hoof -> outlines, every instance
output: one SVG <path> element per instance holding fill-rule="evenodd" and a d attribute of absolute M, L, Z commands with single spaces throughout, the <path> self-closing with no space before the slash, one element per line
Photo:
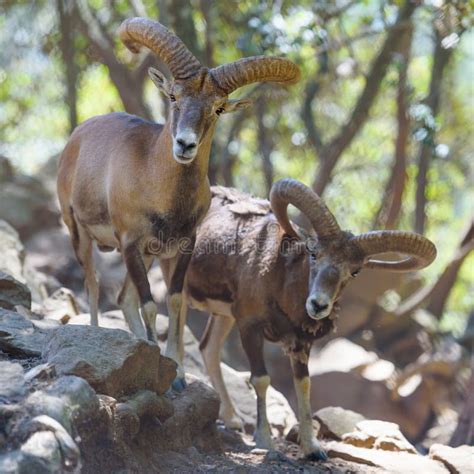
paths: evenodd
<path fill-rule="evenodd" d="M 184 377 L 176 377 L 172 383 L 171 387 L 173 391 L 177 392 L 181 392 L 185 389 L 187 385 L 185 380 Z"/>
<path fill-rule="evenodd" d="M 327 453 L 321 448 L 319 449 L 314 451 L 307 455 L 306 454 L 306 459 L 312 461 L 325 461 L 329 458 L 328 457 Z"/>
<path fill-rule="evenodd" d="M 236 416 L 233 417 L 229 419 L 225 419 L 224 417 L 221 418 L 223 421 L 226 428 L 242 432 L 244 431 L 243 426 L 243 424 L 240 418 Z"/>

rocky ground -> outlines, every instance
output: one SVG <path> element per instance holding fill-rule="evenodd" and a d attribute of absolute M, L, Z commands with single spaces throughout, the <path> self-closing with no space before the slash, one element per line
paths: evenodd
<path fill-rule="evenodd" d="M 256 417 L 255 397 L 247 372 L 239 372 L 223 364 L 224 377 L 244 429 L 243 433 L 226 430 L 218 420 L 219 398 L 207 381 L 196 339 L 187 327 L 185 333 L 187 388 L 181 393 L 173 393 L 169 387 L 176 373 L 175 363 L 162 355 L 167 333 L 167 317 L 159 316 L 157 321 L 158 345 L 137 339 L 128 332 L 120 311 L 107 311 L 100 316 L 100 328 L 90 328 L 85 303 L 71 290 L 83 277 L 60 256 L 68 254 L 59 247 L 65 242 L 58 229 L 43 235 L 40 230 L 30 242 L 28 255 L 16 230 L 0 218 L 0 473 L 49 473 L 68 472 L 101 473 L 150 472 L 275 472 L 340 473 L 371 472 L 463 473 L 474 472 L 474 448 L 466 446 L 454 448 L 434 443 L 423 456 L 401 433 L 410 435 L 410 422 L 422 409 L 407 412 L 400 403 L 400 425 L 369 419 L 354 411 L 328 406 L 341 396 L 324 392 L 332 378 L 346 372 L 330 364 L 336 359 L 330 351 L 350 353 L 357 370 L 348 372 L 351 382 L 347 386 L 352 398 L 362 400 L 368 389 L 388 397 L 390 393 L 383 384 L 369 383 L 370 379 L 387 369 L 387 364 L 366 352 L 360 352 L 361 361 L 356 362 L 356 349 L 340 339 L 319 354 L 318 367 L 332 368 L 328 373 L 311 373 L 316 386 L 312 396 L 325 407 L 314 413 L 314 429 L 329 455 L 327 463 L 316 463 L 304 459 L 298 447 L 298 427 L 294 412 L 285 397 L 272 387 L 268 394 L 268 411 L 277 448 L 274 452 L 256 449 L 251 439 Z M 31 184 L 10 176 L 11 171 L 0 159 L 0 182 L 6 179 L 11 188 L 1 187 L 0 193 L 14 194 L 29 200 Z M 30 217 L 14 224 L 22 236 L 31 235 L 31 222 L 56 220 L 55 211 L 45 207 L 39 211 L 25 201 L 25 207 L 32 209 Z M 2 214 L 21 215 L 13 207 L 23 203 L 22 199 L 13 199 L 8 209 L 2 204 Z M 57 249 L 57 258 L 51 258 L 50 249 Z M 112 275 L 115 263 L 106 263 Z M 75 282 L 65 289 L 65 281 Z M 43 198 L 38 194 L 35 205 Z"/>

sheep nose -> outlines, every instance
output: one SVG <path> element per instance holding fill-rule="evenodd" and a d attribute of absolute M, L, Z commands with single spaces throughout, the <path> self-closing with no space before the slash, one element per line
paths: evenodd
<path fill-rule="evenodd" d="M 328 304 L 322 304 L 324 305 L 319 304 L 317 300 L 312 300 L 311 303 L 315 313 L 319 313 L 327 309 L 328 308 Z"/>
<path fill-rule="evenodd" d="M 182 153 L 192 150 L 196 147 L 196 142 L 191 142 L 187 143 L 184 139 L 180 138 L 179 137 L 176 141 L 176 142 L 181 148 Z"/>

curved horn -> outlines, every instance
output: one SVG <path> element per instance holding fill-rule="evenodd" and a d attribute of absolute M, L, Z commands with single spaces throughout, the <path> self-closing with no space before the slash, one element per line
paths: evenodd
<path fill-rule="evenodd" d="M 171 73 L 175 79 L 185 79 L 191 76 L 195 73 L 202 67 L 200 63 L 177 36 L 158 22 L 144 18 L 136 17 L 124 21 L 119 28 L 118 33 L 121 40 L 130 51 L 138 53 L 142 45 L 147 47 L 154 53 L 168 66 Z"/>
<path fill-rule="evenodd" d="M 292 62 L 286 59 L 278 57 L 273 57 L 256 56 L 241 59 L 212 69 L 211 73 L 217 82 L 220 88 L 229 94 L 240 87 L 256 82 L 275 82 L 289 84 L 296 83 L 300 78 L 300 71 L 298 66 Z"/>
<path fill-rule="evenodd" d="M 279 223 L 287 234 L 294 237 L 299 237 L 290 223 L 287 213 L 287 208 L 290 203 L 299 209 L 308 219 L 320 239 L 325 239 L 339 235 L 341 232 L 340 228 L 335 218 L 326 206 L 320 197 L 309 188 L 299 181 L 291 179 L 282 179 L 273 184 L 270 194 L 271 207 Z"/>
<path fill-rule="evenodd" d="M 388 261 L 369 259 L 365 265 L 366 267 L 396 271 L 411 271 L 424 268 L 433 262 L 437 253 L 436 248 L 431 241 L 419 234 L 410 232 L 396 231 L 373 231 L 355 237 L 351 240 L 365 253 L 366 257 L 391 252 L 398 252 L 406 255 L 407 258 L 396 261 Z"/>

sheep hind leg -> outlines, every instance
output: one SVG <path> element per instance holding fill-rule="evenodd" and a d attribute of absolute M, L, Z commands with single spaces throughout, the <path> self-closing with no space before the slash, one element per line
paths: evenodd
<path fill-rule="evenodd" d="M 292 357 L 290 358 L 293 373 L 293 377 L 298 407 L 299 435 L 299 441 L 304 454 L 308 459 L 325 461 L 329 458 L 326 453 L 316 438 L 313 428 L 312 419 L 312 414 L 310 400 L 310 393 L 311 381 L 309 375 L 307 363 L 304 363 Z"/>
<path fill-rule="evenodd" d="M 207 325 L 199 346 L 206 368 L 212 384 L 218 393 L 221 401 L 219 417 L 224 423 L 227 428 L 242 430 L 243 426 L 240 418 L 236 413 L 233 404 L 229 395 L 222 375 L 221 366 L 221 351 L 223 344 L 234 324 L 234 319 L 228 316 L 214 314 L 209 317 Z"/>
<path fill-rule="evenodd" d="M 256 391 L 257 397 L 257 424 L 254 436 L 255 443 L 257 448 L 274 449 L 274 444 L 272 438 L 271 431 L 267 416 L 266 399 L 267 390 L 271 380 L 266 370 L 263 357 L 263 335 L 259 329 L 254 327 L 250 327 L 240 331 L 243 346 L 250 364 L 251 373 L 251 377 L 250 381 Z"/>
<path fill-rule="evenodd" d="M 75 218 L 71 209 L 70 222 L 70 229 L 73 248 L 77 259 L 83 269 L 85 277 L 85 288 L 88 298 L 90 317 L 90 324 L 93 326 L 98 326 L 98 309 L 99 289 L 98 282 L 94 268 L 92 242 L 92 240 L 83 226 Z"/>

